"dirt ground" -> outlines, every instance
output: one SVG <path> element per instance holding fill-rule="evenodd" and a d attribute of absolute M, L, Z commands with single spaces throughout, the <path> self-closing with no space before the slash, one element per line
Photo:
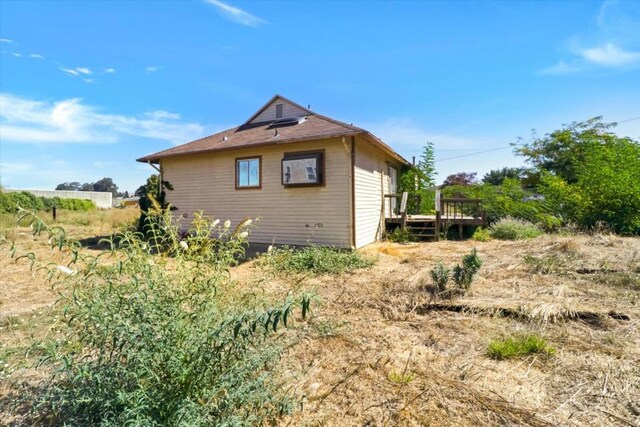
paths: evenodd
<path fill-rule="evenodd" d="M 265 290 L 279 295 L 294 290 L 316 290 L 320 303 L 314 307 L 311 319 L 296 326 L 301 340 L 283 357 L 281 373 L 294 392 L 304 397 L 298 411 L 281 421 L 281 425 L 302 426 L 543 425 L 640 425 L 640 238 L 623 238 L 609 235 L 546 236 L 528 241 L 454 242 L 419 243 L 404 245 L 383 243 L 371 245 L 361 251 L 378 260 L 373 268 L 339 276 L 299 277 L 271 275 L 250 261 L 234 269 L 233 278 L 251 287 L 258 282 Z M 14 264 L 3 247 L 0 252 L 0 356 L 19 359 L 18 350 L 26 336 L 43 336 L 56 327 L 48 309 L 57 297 L 42 278 L 31 276 L 27 263 Z M 451 266 L 475 246 L 484 262 L 469 293 L 457 299 L 433 301 L 429 289 L 431 282 L 429 272 L 438 260 Z M 549 357 L 538 355 L 499 361 L 487 357 L 488 342 L 520 332 L 540 334 L 557 352 Z M 49 254 L 45 242 L 31 240 L 25 230 L 15 230 L 15 237 L 39 255 Z M 18 366 L 11 377 L 35 375 L 28 369 Z M 0 394 L 11 384 L 0 376 Z"/>

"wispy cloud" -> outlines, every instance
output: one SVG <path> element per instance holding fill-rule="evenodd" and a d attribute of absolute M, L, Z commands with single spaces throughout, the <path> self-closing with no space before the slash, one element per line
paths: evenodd
<path fill-rule="evenodd" d="M 30 54 L 30 57 L 34 59 L 44 59 L 44 56 L 39 54 Z"/>
<path fill-rule="evenodd" d="M 68 75 L 74 77 L 81 77 L 85 83 L 94 83 L 95 79 L 86 77 L 93 74 L 92 70 L 88 68 L 84 67 L 68 68 L 60 66 L 59 69 Z"/>
<path fill-rule="evenodd" d="M 610 67 L 622 67 L 634 65 L 640 62 L 640 51 L 634 51 L 624 50 L 612 43 L 607 43 L 603 45 L 585 49 L 579 52 L 580 54 L 585 60 L 598 65 Z"/>
<path fill-rule="evenodd" d="M 12 55 L 12 56 L 20 58 L 22 57 L 22 54 L 15 52 L 14 52 L 10 54 Z"/>
<path fill-rule="evenodd" d="M 162 67 L 154 66 L 148 66 L 145 70 L 145 71 L 147 74 L 154 73 L 160 70 L 161 68 Z"/>
<path fill-rule="evenodd" d="M 268 22 L 264 20 L 236 7 L 231 6 L 218 0 L 203 0 L 207 3 L 216 7 L 220 15 L 229 20 L 236 23 L 247 26 L 254 27 L 267 23 Z"/>
<path fill-rule="evenodd" d="M 626 9 L 630 3 L 613 1 L 604 1 L 595 19 L 595 30 L 579 35 L 572 36 L 565 44 L 566 53 L 565 57 L 554 65 L 545 68 L 539 71 L 540 74 L 567 74 L 579 72 L 591 69 L 603 68 L 623 70 L 632 69 L 640 66 L 640 32 L 636 29 L 640 28 L 640 23 L 636 17 Z"/>
<path fill-rule="evenodd" d="M 13 43 L 13 40 L 6 38 L 0 38 L 0 43 Z"/>
<path fill-rule="evenodd" d="M 114 143 L 131 136 L 167 141 L 173 144 L 180 144 L 203 136 L 204 128 L 200 124 L 180 121 L 180 115 L 164 111 L 132 116 L 100 113 L 94 108 L 83 103 L 81 99 L 74 98 L 53 102 L 28 99 L 9 94 L 1 94 L 0 99 L 0 134 L 3 143 L 83 143 L 87 144 L 106 143 Z"/>
<path fill-rule="evenodd" d="M 104 69 L 104 72 L 108 74 L 112 74 L 116 73 L 116 69 L 111 67 Z"/>

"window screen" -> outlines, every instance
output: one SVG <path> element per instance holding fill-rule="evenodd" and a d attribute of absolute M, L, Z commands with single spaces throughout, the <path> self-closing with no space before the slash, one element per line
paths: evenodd
<path fill-rule="evenodd" d="M 261 166 L 261 157 L 252 158 L 236 159 L 236 188 L 259 188 L 261 184 L 260 180 L 261 174 L 260 170 Z"/>

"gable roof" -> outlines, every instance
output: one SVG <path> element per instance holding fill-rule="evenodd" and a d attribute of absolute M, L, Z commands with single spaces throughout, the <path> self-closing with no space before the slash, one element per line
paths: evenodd
<path fill-rule="evenodd" d="M 350 136 L 361 135 L 402 163 L 409 164 L 409 162 L 376 137 L 364 129 L 320 115 L 280 95 L 276 94 L 242 125 L 181 145 L 139 158 L 137 161 L 144 162 L 158 163 L 162 158 L 185 155 L 198 154 L 263 146 L 325 139 Z M 275 107 L 276 103 L 283 103 L 285 111 L 294 112 L 299 118 L 299 124 L 291 126 L 274 127 L 275 113 Z M 266 114 L 271 107 L 274 111 L 270 114 Z"/>

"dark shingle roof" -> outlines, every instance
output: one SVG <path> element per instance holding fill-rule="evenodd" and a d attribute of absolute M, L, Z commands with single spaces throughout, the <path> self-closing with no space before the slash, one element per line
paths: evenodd
<path fill-rule="evenodd" d="M 297 125 L 272 128 L 272 122 L 251 123 L 250 121 L 242 125 L 178 146 L 139 158 L 137 161 L 157 163 L 161 158 L 239 149 L 267 145 L 283 144 L 361 134 L 368 136 L 374 142 L 403 162 L 409 163 L 380 140 L 365 130 L 315 113 L 300 106 L 307 112 L 306 119 Z M 274 98 L 279 97 L 290 102 L 277 94 Z"/>

